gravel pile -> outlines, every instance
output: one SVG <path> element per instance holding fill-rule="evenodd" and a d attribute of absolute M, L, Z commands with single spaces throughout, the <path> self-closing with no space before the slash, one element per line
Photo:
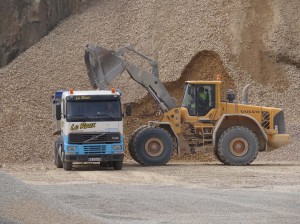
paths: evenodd
<path fill-rule="evenodd" d="M 130 42 L 140 50 L 158 61 L 162 80 L 170 82 L 178 79 L 195 54 L 207 50 L 213 52 L 219 56 L 228 75 L 233 81 L 239 94 L 246 83 L 252 83 L 252 88 L 250 92 L 252 103 L 260 105 L 283 107 L 286 111 L 287 131 L 292 134 L 293 142 L 287 147 L 269 154 L 261 154 L 260 158 L 270 160 L 299 160 L 300 156 L 297 146 L 299 142 L 300 132 L 298 127 L 300 122 L 299 101 L 300 71 L 296 64 L 276 62 L 276 50 L 272 41 L 290 31 L 280 28 L 285 25 L 285 15 L 290 13 L 277 7 L 280 1 L 264 1 L 265 6 L 274 17 L 274 21 L 269 19 L 256 24 L 264 24 L 265 29 L 258 25 L 258 34 L 251 40 L 252 33 L 246 32 L 250 28 L 255 31 L 255 18 L 251 18 L 251 10 L 260 9 L 260 1 L 242 1 L 238 3 L 218 0 L 206 1 L 189 1 L 179 0 L 175 2 L 170 0 L 160 1 L 143 1 L 139 0 L 125 1 L 118 0 L 114 1 L 104 0 L 96 2 L 82 14 L 72 16 L 63 22 L 46 37 L 22 54 L 12 63 L 0 70 L 1 81 L 0 86 L 1 95 L 0 108 L 0 134 L 2 138 L 0 163 L 52 160 L 51 97 L 55 90 L 63 88 L 90 89 L 83 58 L 84 46 L 88 43 L 94 43 L 112 49 L 116 49 Z M 121 75 L 114 84 L 123 91 L 123 102 L 137 101 L 147 93 L 125 75 Z M 263 61 L 267 61 L 269 66 L 262 70 L 255 70 L 256 67 L 263 67 L 264 63 L 260 59 L 261 46 L 264 46 Z M 249 58 L 257 58 L 253 63 L 246 63 L 244 56 L 250 46 Z M 297 11 L 298 3 L 294 0 L 295 5 L 293 9 Z M 285 46 L 280 41 L 282 50 Z M 253 48 L 249 44 L 253 41 Z"/>

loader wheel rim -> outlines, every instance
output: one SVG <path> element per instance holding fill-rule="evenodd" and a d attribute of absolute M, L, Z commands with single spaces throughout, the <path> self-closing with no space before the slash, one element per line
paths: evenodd
<path fill-rule="evenodd" d="M 148 155 L 154 157 L 160 156 L 163 152 L 164 150 L 164 145 L 162 141 L 158 138 L 150 138 L 150 139 L 146 141 L 145 146 L 145 150 Z"/>
<path fill-rule="evenodd" d="M 230 151 L 233 155 L 238 156 L 240 157 L 245 155 L 248 152 L 249 148 L 248 142 L 243 138 L 238 137 L 233 139 L 232 139 L 230 143 Z"/>

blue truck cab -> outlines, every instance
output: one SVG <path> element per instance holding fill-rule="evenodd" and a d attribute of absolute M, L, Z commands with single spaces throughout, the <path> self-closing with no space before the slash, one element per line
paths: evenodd
<path fill-rule="evenodd" d="M 113 89 L 111 91 L 107 90 L 79 91 L 66 91 L 62 90 L 56 91 L 53 97 L 53 133 L 55 137 L 54 142 L 54 163 L 57 168 L 63 168 L 66 170 L 71 170 L 74 162 L 100 162 L 101 166 L 113 167 L 116 171 L 122 169 L 124 156 L 123 116 L 121 102 L 121 94 Z M 125 113 L 130 115 L 130 111 Z"/>

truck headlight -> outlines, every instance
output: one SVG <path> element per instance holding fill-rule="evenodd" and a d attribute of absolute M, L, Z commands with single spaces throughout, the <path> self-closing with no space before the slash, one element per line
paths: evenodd
<path fill-rule="evenodd" d="M 113 148 L 115 150 L 121 150 L 122 149 L 121 145 L 114 145 Z"/>
<path fill-rule="evenodd" d="M 76 146 L 68 146 L 68 151 L 75 151 L 76 150 Z"/>

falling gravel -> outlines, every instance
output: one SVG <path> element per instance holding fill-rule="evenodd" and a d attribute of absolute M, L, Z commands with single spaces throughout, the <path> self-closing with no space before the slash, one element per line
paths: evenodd
<path fill-rule="evenodd" d="M 1 81 L 0 86 L 1 95 L 0 110 L 0 134 L 2 139 L 0 163 L 48 161 L 52 159 L 52 132 L 51 95 L 58 89 L 74 88 L 80 90 L 90 89 L 83 58 L 84 46 L 89 42 L 113 49 L 117 49 L 130 42 L 140 50 L 158 61 L 160 70 L 160 77 L 163 82 L 173 82 L 179 79 L 194 56 L 202 52 L 208 51 L 219 57 L 228 79 L 233 81 L 239 99 L 243 87 L 247 84 L 251 83 L 250 99 L 253 104 L 285 108 L 287 132 L 292 135 L 292 141 L 288 146 L 270 153 L 261 153 L 257 159 L 274 161 L 283 160 L 299 160 L 300 122 L 300 98 L 300 72 L 298 64 L 299 56 L 299 17 L 297 13 L 300 9 L 299 1 L 295 0 L 290 1 L 291 6 L 286 6 L 280 0 L 256 1 L 258 0 L 233 2 L 223 0 L 201 1 L 167 0 L 163 1 L 153 0 L 143 1 L 139 0 L 125 1 L 118 0 L 114 1 L 103 0 L 95 2 L 81 14 L 72 16 L 61 23 L 51 33 L 21 55 L 12 63 L 0 70 Z M 123 95 L 123 102 L 137 102 L 146 95 L 145 91 L 130 79 L 128 75 L 124 74 L 114 82 L 114 86 L 121 88 Z M 207 79 L 215 76 L 212 72 L 208 74 L 199 73 L 196 79 Z M 214 64 L 206 64 L 210 66 L 201 71 L 214 71 Z M 269 16 L 262 16 L 265 12 Z"/>

